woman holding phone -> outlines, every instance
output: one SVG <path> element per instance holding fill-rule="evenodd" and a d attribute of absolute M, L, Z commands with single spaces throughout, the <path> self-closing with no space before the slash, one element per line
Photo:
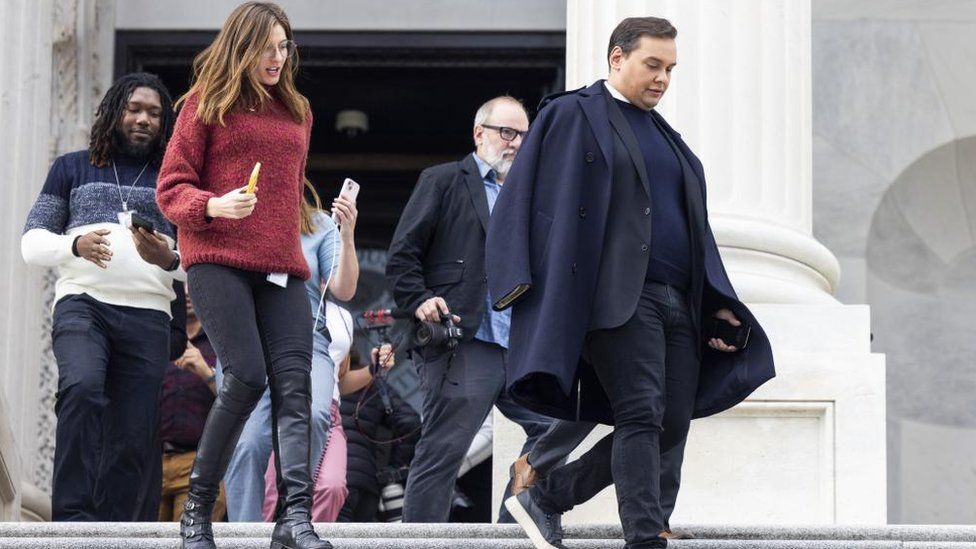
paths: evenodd
<path fill-rule="evenodd" d="M 268 385 L 272 404 L 272 437 L 277 463 L 279 496 L 271 549 L 330 549 L 333 545 L 318 538 L 311 525 L 310 428 L 312 316 L 303 282 L 311 276 L 300 241 L 301 204 L 312 117 L 307 99 L 297 91 L 294 80 L 299 63 L 289 19 L 277 4 L 247 1 L 233 11 L 212 43 L 194 61 L 194 77 L 190 90 L 176 103 L 182 107 L 160 171 L 157 198 L 162 213 L 179 227 L 181 252 L 195 306 L 223 367 L 223 381 L 204 428 L 189 483 L 189 492 L 180 528 L 184 548 L 214 549 L 211 514 L 218 488 L 245 422 Z M 245 186 L 256 162 L 261 162 L 260 182 L 251 194 Z"/>

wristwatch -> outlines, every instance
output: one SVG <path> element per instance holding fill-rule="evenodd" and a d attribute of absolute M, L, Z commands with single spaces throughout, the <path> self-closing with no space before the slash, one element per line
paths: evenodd
<path fill-rule="evenodd" d="M 180 255 L 178 251 L 174 250 L 173 253 L 175 257 L 171 264 L 165 269 L 168 273 L 174 271 L 180 267 L 180 263 L 181 259 Z"/>

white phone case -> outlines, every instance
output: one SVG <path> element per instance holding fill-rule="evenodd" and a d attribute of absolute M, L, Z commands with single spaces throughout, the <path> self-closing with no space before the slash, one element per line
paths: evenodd
<path fill-rule="evenodd" d="M 360 185 L 350 178 L 346 178 L 343 183 L 343 185 L 339 196 L 344 197 L 355 204 L 360 189 Z M 339 222 L 337 214 L 333 211 L 332 215 L 332 219 L 335 223 Z"/>

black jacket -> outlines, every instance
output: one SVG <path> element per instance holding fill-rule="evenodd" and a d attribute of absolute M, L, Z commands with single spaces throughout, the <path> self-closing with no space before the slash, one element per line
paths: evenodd
<path fill-rule="evenodd" d="M 387 414 L 375 383 L 353 394 L 343 396 L 340 406 L 343 428 L 347 438 L 347 486 L 350 490 L 357 489 L 378 494 L 379 488 L 376 477 L 378 468 L 376 458 L 378 448 L 374 440 L 387 440 L 414 433 L 410 437 L 392 445 L 389 465 L 396 468 L 408 466 L 413 457 L 415 444 L 419 435 L 420 418 L 410 405 L 403 401 L 391 386 L 389 392 L 393 410 L 392 414 Z M 381 433 L 381 427 L 388 431 Z M 356 415 L 358 405 L 358 423 Z"/>
<path fill-rule="evenodd" d="M 174 280 L 173 287 L 176 297 L 171 303 L 171 314 L 169 348 L 169 359 L 172 361 L 181 357 L 186 351 L 188 339 L 186 331 L 187 318 L 186 301 L 186 293 L 184 283 Z"/>
<path fill-rule="evenodd" d="M 412 314 L 421 303 L 434 296 L 444 297 L 452 313 L 460 316 L 465 340 L 473 338 L 484 314 L 487 288 L 485 270 L 485 238 L 489 216 L 488 203 L 483 181 L 473 156 L 469 155 L 460 161 L 434 166 L 423 171 L 401 216 L 389 249 L 386 273 L 397 307 Z"/>

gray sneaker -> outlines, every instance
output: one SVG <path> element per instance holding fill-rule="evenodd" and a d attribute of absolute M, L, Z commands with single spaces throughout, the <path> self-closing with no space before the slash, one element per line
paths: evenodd
<path fill-rule="evenodd" d="M 532 490 L 526 490 L 515 496 L 509 497 L 504 503 L 507 510 L 523 529 L 536 549 L 568 549 L 562 542 L 563 534 L 561 523 L 561 513 L 547 513 L 536 504 L 530 494 Z"/>

